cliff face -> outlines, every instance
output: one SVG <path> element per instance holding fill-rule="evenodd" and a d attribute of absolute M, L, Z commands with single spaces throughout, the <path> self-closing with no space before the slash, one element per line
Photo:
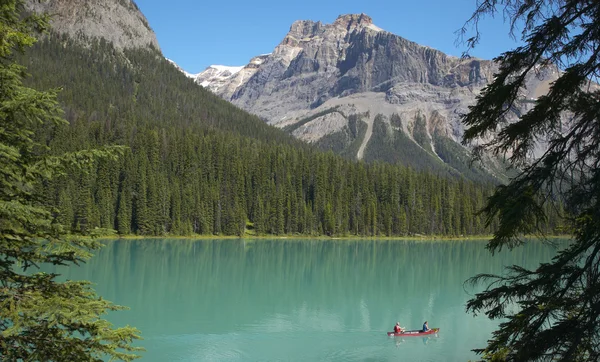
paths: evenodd
<path fill-rule="evenodd" d="M 475 101 L 477 94 L 492 78 L 497 67 L 492 61 L 476 59 L 461 59 L 415 43 L 375 26 L 371 18 L 364 14 L 351 14 L 338 17 L 332 24 L 310 21 L 296 21 L 272 53 L 258 57 L 233 75 L 211 81 L 209 69 L 197 76 L 197 81 L 215 93 L 272 124 L 286 129 L 299 138 L 353 158 L 397 162 L 405 158 L 408 151 L 419 154 L 428 168 L 447 167 L 462 172 L 469 167 L 467 151 L 460 143 L 464 131 L 460 118 Z M 558 70 L 549 68 L 542 71 L 539 77 L 531 76 L 522 96 L 524 109 L 548 87 L 549 83 L 557 78 Z M 500 165 L 491 160 L 482 173 L 495 174 Z"/>
<path fill-rule="evenodd" d="M 150 27 L 146 19 L 133 0 L 27 0 L 26 5 L 29 10 L 41 13 L 48 13 L 52 15 L 52 29 L 60 33 L 65 33 L 75 38 L 102 38 L 111 43 L 118 49 L 151 47 L 160 50 L 156 36 Z"/>
<path fill-rule="evenodd" d="M 317 108 L 331 98 L 366 92 L 391 92 L 390 99 L 394 98 L 394 87 L 399 84 L 417 84 L 448 88 L 484 85 L 493 72 L 493 65 L 488 61 L 471 60 L 465 61 L 417 44 L 378 28 L 366 14 L 341 15 L 334 23 L 325 25 L 319 22 L 299 21 L 293 23 L 288 33 L 271 54 L 264 56 L 259 65 L 254 65 L 252 74 L 244 79 L 229 78 L 228 82 L 217 84 L 208 81 L 200 74 L 205 86 L 234 103 L 276 124 L 289 117 L 292 112 Z"/>
<path fill-rule="evenodd" d="M 381 29 L 365 14 L 340 15 L 332 24 L 310 21 L 296 21 L 272 53 L 255 56 L 243 67 L 211 66 L 198 75 L 190 75 L 196 82 L 236 105 L 259 116 L 269 123 L 285 129 L 298 138 L 354 159 L 375 160 L 406 163 L 417 168 L 444 170 L 462 174 L 470 173 L 468 151 L 460 143 L 464 131 L 460 118 L 474 102 L 478 93 L 492 78 L 497 66 L 491 61 L 475 59 L 461 59 L 415 43 Z M 53 14 L 53 30 L 85 41 L 91 38 L 103 38 L 118 49 L 137 48 L 159 48 L 157 40 L 146 19 L 133 0 L 26 0 L 29 10 Z M 558 70 L 540 69 L 538 77 L 532 75 L 523 91 L 521 108 L 515 111 L 515 116 L 530 107 L 533 99 L 547 91 L 549 83 L 557 78 Z M 474 177 L 500 174 L 501 166 L 491 159 Z"/>

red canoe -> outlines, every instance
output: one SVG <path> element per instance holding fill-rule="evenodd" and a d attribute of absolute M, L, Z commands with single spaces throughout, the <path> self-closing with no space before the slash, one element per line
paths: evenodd
<path fill-rule="evenodd" d="M 413 330 L 405 331 L 401 333 L 387 332 L 387 335 L 396 337 L 401 336 L 422 336 L 426 335 L 437 334 L 439 330 L 439 328 L 434 328 L 429 331 L 425 332 L 421 330 Z"/>

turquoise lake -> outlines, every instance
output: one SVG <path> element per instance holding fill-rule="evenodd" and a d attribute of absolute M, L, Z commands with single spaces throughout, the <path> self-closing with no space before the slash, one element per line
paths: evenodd
<path fill-rule="evenodd" d="M 136 344 L 146 348 L 141 361 L 465 361 L 478 358 L 470 349 L 484 346 L 498 322 L 465 313 L 465 304 L 476 291 L 464 285 L 465 280 L 478 273 L 501 273 L 504 267 L 514 264 L 531 268 L 555 255 L 557 249 L 539 242 L 531 242 L 520 248 L 491 256 L 482 241 L 321 240 L 222 240 L 148 239 L 110 241 L 86 264 L 78 268 L 57 268 L 68 279 L 88 279 L 96 284 L 95 288 L 102 297 L 132 309 L 109 314 L 108 319 L 118 326 L 129 324 L 140 329 L 144 340 Z M 395 338 L 385 335 L 397 321 L 410 329 L 419 329 L 426 319 L 431 327 L 442 328 L 437 336 Z"/>

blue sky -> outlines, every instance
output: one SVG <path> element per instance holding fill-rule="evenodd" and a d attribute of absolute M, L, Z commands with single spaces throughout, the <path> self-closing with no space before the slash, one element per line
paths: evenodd
<path fill-rule="evenodd" d="M 147 18 L 157 37 L 164 55 L 176 62 L 188 72 L 198 73 L 211 64 L 232 65 L 245 65 L 253 56 L 271 52 L 282 40 L 295 20 L 312 20 L 330 24 L 341 14 L 364 13 L 372 17 L 375 25 L 409 40 L 458 56 L 465 48 L 455 46 L 456 37 L 454 33 L 468 19 L 475 7 L 475 0 L 360 0 L 333 1 L 321 0 L 283 1 L 263 0 L 211 0 L 136 0 L 137 4 Z M 494 19 L 486 19 L 481 28 L 483 35 L 481 44 L 471 53 L 475 56 L 490 59 L 504 51 L 515 47 L 516 43 L 508 36 L 508 26 L 500 16 Z"/>

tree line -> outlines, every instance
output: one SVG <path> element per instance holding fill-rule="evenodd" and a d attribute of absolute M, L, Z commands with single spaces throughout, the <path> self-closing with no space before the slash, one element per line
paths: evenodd
<path fill-rule="evenodd" d="M 46 186 L 47 197 L 61 212 L 59 220 L 73 230 L 85 233 L 96 227 L 116 229 L 120 234 L 156 235 L 171 234 L 179 235 L 208 234 L 243 235 L 248 227 L 258 234 L 355 235 L 399 235 L 420 234 L 469 235 L 487 233 L 483 220 L 475 214 L 492 190 L 488 185 L 481 185 L 462 179 L 453 179 L 382 163 L 370 164 L 347 161 L 332 153 L 304 150 L 283 144 L 269 144 L 248 138 L 211 131 L 185 130 L 145 127 L 126 137 L 132 139 L 129 152 L 118 161 L 100 160 L 95 173 L 79 174 L 76 170 Z M 78 120 L 62 138 L 52 141 L 61 143 L 79 139 L 78 130 L 89 137 L 88 129 Z"/>
<path fill-rule="evenodd" d="M 56 207 L 58 220 L 74 232 L 88 233 L 96 227 L 114 229 L 121 234 L 156 235 L 178 235 L 209 234 L 218 235 L 271 234 L 397 236 L 420 234 L 431 235 L 469 235 L 489 233 L 495 225 L 486 226 L 482 217 L 476 214 L 492 191 L 493 185 L 419 171 L 404 166 L 379 163 L 367 164 L 348 161 L 336 155 L 315 150 L 213 95 L 185 77 L 155 51 L 131 50 L 120 54 L 104 41 L 91 41 L 88 49 L 67 38 L 52 35 L 32 48 L 22 60 L 32 75 L 29 82 L 38 88 L 61 87 L 60 98 L 70 127 L 40 129 L 39 134 L 54 152 L 67 152 L 113 144 L 129 146 L 125 156 L 116 161 L 100 160 L 96 172 L 84 174 L 74 169 L 66 176 L 47 183 L 44 190 L 49 206 Z M 551 232 L 558 224 L 551 222 L 543 228 Z"/>

